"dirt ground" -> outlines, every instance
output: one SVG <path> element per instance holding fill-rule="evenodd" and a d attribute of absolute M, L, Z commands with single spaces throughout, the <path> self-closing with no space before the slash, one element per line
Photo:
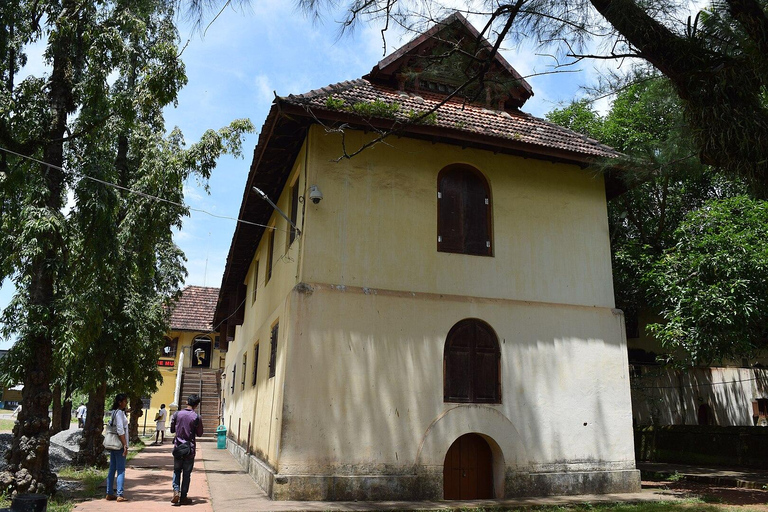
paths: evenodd
<path fill-rule="evenodd" d="M 675 482 L 671 481 L 642 481 L 643 488 L 654 489 L 677 496 L 687 498 L 698 498 L 707 503 L 724 506 L 742 511 L 768 511 L 768 490 L 725 487 L 714 485 L 680 480 Z"/>

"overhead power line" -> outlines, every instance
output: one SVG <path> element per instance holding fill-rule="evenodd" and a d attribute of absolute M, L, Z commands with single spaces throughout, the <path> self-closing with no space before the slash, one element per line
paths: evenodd
<path fill-rule="evenodd" d="M 277 228 L 276 226 L 270 226 L 228 216 L 220 215 L 213 213 L 203 209 L 193 207 L 157 196 L 122 186 L 118 184 L 90 176 L 80 171 L 68 170 L 61 167 L 8 149 L 0 146 L 0 150 L 13 155 L 71 174 L 108 186 L 149 199 L 177 206 L 208 215 L 215 218 L 235 221 L 235 222 L 273 230 L 288 232 L 287 230 Z"/>

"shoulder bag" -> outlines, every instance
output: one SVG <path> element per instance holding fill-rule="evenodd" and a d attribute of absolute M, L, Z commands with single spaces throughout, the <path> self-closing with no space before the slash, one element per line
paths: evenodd
<path fill-rule="evenodd" d="M 107 424 L 104 439 L 104 448 L 107 450 L 119 450 L 123 449 L 123 445 L 121 440 L 117 432 L 117 428 L 115 424 L 115 420 L 116 410 L 112 414 L 111 421 Z"/>

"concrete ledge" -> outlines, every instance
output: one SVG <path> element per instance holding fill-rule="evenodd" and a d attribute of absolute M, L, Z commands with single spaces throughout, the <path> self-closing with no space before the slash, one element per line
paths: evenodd
<path fill-rule="evenodd" d="M 534 473 L 524 473 L 513 471 L 508 471 L 505 481 L 505 498 L 540 496 L 595 494 L 605 494 L 636 493 L 641 491 L 641 478 L 639 469 L 625 470 L 578 472 Z"/>
<path fill-rule="evenodd" d="M 414 475 L 340 476 L 336 475 L 324 476 L 282 475 L 278 474 L 275 479 L 274 491 L 272 495 L 273 500 L 326 501 L 364 501 L 416 500 L 420 498 L 419 476 Z"/>
<path fill-rule="evenodd" d="M 415 474 L 357 475 L 293 475 L 276 473 L 273 468 L 229 439 L 226 446 L 234 458 L 271 499 L 279 501 L 344 501 L 443 500 L 443 469 L 422 468 Z M 503 498 L 579 495 L 590 494 L 619 494 L 640 492 L 640 470 L 622 470 L 528 473 L 508 469 L 505 477 Z M 499 491 L 496 497 L 502 498 Z"/>
<path fill-rule="evenodd" d="M 227 439 L 227 448 L 234 458 L 240 465 L 262 489 L 268 496 L 272 497 L 275 478 L 275 474 L 274 470 L 261 460 L 254 455 L 248 454 L 245 449 L 230 439 Z"/>

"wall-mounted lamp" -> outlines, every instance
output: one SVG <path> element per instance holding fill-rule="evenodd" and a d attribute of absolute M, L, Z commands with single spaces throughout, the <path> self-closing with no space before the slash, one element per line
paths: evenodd
<path fill-rule="evenodd" d="M 323 194 L 322 193 L 317 185 L 311 185 L 309 188 L 309 198 L 314 204 L 318 204 L 323 198 Z"/>
<path fill-rule="evenodd" d="M 297 227 L 295 223 L 271 200 L 269 198 L 265 193 L 256 187 L 251 188 L 263 199 L 276 211 L 291 225 L 299 236 L 301 232 Z M 320 194 L 320 198 L 322 198 L 322 194 Z M 319 202 L 319 199 L 316 201 L 314 202 Z M 311 194 L 309 198 L 312 198 Z"/>

